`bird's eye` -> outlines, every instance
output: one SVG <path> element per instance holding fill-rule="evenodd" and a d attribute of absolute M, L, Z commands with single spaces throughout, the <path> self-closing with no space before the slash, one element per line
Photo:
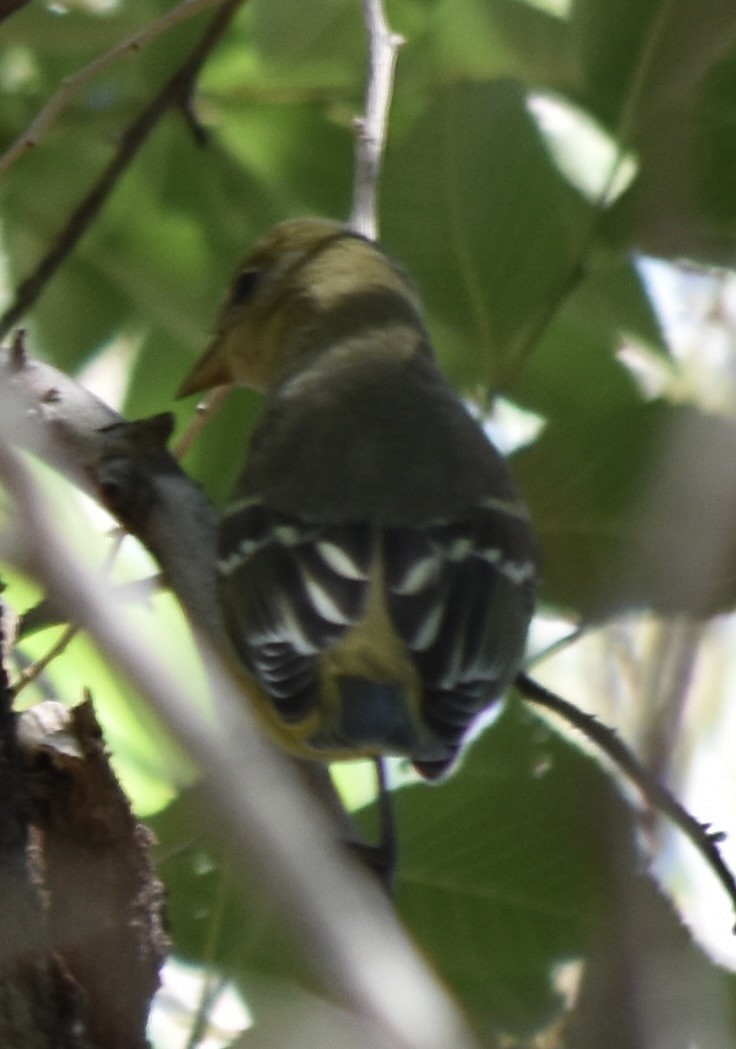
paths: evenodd
<path fill-rule="evenodd" d="M 256 286 L 260 277 L 260 271 L 255 269 L 246 269 L 237 276 L 233 285 L 230 300 L 233 305 L 241 305 L 245 303 L 252 293 Z"/>

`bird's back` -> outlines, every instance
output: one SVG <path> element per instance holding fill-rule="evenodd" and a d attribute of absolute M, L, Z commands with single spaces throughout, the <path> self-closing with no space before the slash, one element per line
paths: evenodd
<path fill-rule="evenodd" d="M 480 710 L 504 691 L 520 660 L 533 603 L 535 571 L 533 545 L 525 510 L 505 463 L 437 369 L 422 330 L 415 325 L 390 322 L 341 334 L 308 368 L 288 377 L 271 393 L 240 486 L 241 499 L 222 524 L 223 602 L 240 656 L 268 692 L 284 720 L 297 727 L 309 724 L 311 745 L 329 752 L 404 753 L 429 777 L 442 773 L 455 756 L 466 730 Z M 350 339 L 360 340 L 359 354 Z"/>
<path fill-rule="evenodd" d="M 439 371 L 421 329 L 398 323 L 358 331 L 323 352 L 310 368 L 285 380 L 269 397 L 262 421 L 253 439 L 240 488 L 242 494 L 256 495 L 275 508 L 315 520 L 372 520 L 386 525 L 415 524 L 454 516 L 489 496 L 523 508 L 506 464 Z"/>

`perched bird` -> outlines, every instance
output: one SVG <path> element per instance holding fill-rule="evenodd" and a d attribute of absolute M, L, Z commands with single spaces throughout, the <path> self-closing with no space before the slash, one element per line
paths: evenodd
<path fill-rule="evenodd" d="M 475 718 L 503 694 L 518 669 L 534 604 L 536 565 L 528 515 L 504 461 L 443 376 L 436 364 L 416 289 L 404 270 L 374 243 L 340 225 L 314 218 L 281 223 L 251 251 L 239 269 L 218 319 L 214 341 L 181 386 L 181 397 L 224 383 L 241 383 L 267 394 L 234 500 L 221 519 L 217 584 L 224 621 L 236 658 L 251 680 L 256 705 L 272 734 L 294 754 L 327 760 L 358 756 L 405 755 L 425 778 L 436 779 L 451 767 Z"/>

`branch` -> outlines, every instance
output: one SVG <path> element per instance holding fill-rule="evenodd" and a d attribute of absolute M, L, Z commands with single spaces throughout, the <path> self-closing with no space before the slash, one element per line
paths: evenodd
<path fill-rule="evenodd" d="M 6 672 L 6 656 L 12 640 L 12 618 L 0 604 L 0 797 L 0 920 L 3 930 L 0 946 L 0 1044 L 10 1046 L 33 1046 L 39 1049 L 51 1049 L 52 1043 L 74 1049 L 82 1049 L 89 1044 L 81 1014 L 79 990 L 64 972 L 64 966 L 49 937 L 47 925 L 47 901 L 44 897 L 43 871 L 38 840 L 32 847 L 29 831 L 29 782 L 23 748 L 18 739 L 18 720 L 12 709 L 12 700 Z"/>
<path fill-rule="evenodd" d="M 2 21 L 9 17 L 30 2 L 30 0 L 0 0 L 0 21 Z"/>
<path fill-rule="evenodd" d="M 353 202 L 349 224 L 350 228 L 372 239 L 377 239 L 379 234 L 377 198 L 381 162 L 385 144 L 389 110 L 392 93 L 394 71 L 399 49 L 404 42 L 402 37 L 392 32 L 386 22 L 381 0 L 362 0 L 369 41 L 369 66 L 364 117 L 355 120 L 355 168 Z"/>
<path fill-rule="evenodd" d="M 43 703 L 20 716 L 18 735 L 23 755 L 31 839 L 38 854 L 37 888 L 44 901 L 43 915 L 48 941 L 46 958 L 66 971 L 67 991 L 59 1006 L 75 1004 L 77 1038 L 71 1044 L 76 1049 L 108 1048 L 149 1049 L 145 1033 L 151 1002 L 159 984 L 159 973 L 171 945 L 165 930 L 165 891 L 151 860 L 152 835 L 136 819 L 110 765 L 101 730 L 89 699 L 70 710 L 57 703 Z M 0 1040 L 0 1045 L 37 1045 L 36 1041 Z M 6 913 L 4 927 L 14 924 Z M 65 1038 L 52 1044 L 67 1046 Z"/>
<path fill-rule="evenodd" d="M 121 177 L 164 114 L 175 105 L 181 105 L 188 113 L 191 100 L 191 86 L 204 62 L 229 26 L 237 10 L 247 0 L 219 0 L 222 6 L 212 19 L 203 35 L 173 74 L 123 134 L 115 154 L 97 181 L 77 206 L 51 248 L 28 277 L 18 287 L 13 301 L 0 317 L 0 339 L 2 339 L 35 302 L 64 259 L 69 255 L 98 213 Z M 121 49 L 137 50 L 148 42 L 148 37 L 141 43 L 140 38 L 165 21 L 168 29 L 171 13 L 122 43 L 97 62 L 101 62 L 114 52 L 118 58 Z M 190 10 L 195 0 L 185 0 L 174 12 L 183 12 L 178 20 L 213 4 L 214 0 L 196 0 L 198 10 Z M 3 157 L 0 161 L 0 176 L 3 170 Z"/>
<path fill-rule="evenodd" d="M 144 28 L 129 36 L 79 71 L 63 80 L 60 88 L 44 107 L 24 133 L 0 158 L 0 177 L 22 156 L 37 145 L 63 111 L 89 82 L 120 59 L 141 50 L 171 28 L 222 2 L 222 0 L 182 0 L 179 4 Z"/>
<path fill-rule="evenodd" d="M 217 523 L 216 511 L 165 447 L 172 428 L 169 415 L 139 422 L 129 422 L 63 373 L 26 355 L 21 339 L 11 352 L 0 350 L 0 392 L 3 407 L 2 432 L 12 435 L 13 443 L 28 450 L 58 470 L 112 512 L 144 544 L 161 566 L 166 582 L 178 596 L 191 622 L 218 644 L 225 643 L 214 591 L 214 570 Z"/>
<path fill-rule="evenodd" d="M 668 817 L 685 835 L 701 854 L 721 883 L 736 910 L 736 880 L 721 856 L 718 847 L 725 837 L 724 833 L 711 831 L 709 824 L 701 824 L 683 807 L 667 788 L 660 784 L 639 761 L 629 748 L 610 727 L 556 694 L 522 672 L 514 682 L 516 688 L 526 700 L 553 711 L 595 743 L 640 791 L 642 795 L 654 808 Z"/>

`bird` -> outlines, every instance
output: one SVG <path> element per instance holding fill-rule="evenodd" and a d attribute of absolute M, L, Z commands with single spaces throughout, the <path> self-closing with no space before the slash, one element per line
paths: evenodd
<path fill-rule="evenodd" d="M 318 217 L 284 221 L 258 242 L 239 267 L 217 319 L 213 340 L 179 388 L 182 397 L 225 384 L 243 384 L 265 395 L 262 414 L 250 440 L 244 470 L 218 528 L 217 596 L 232 659 L 248 681 L 248 693 L 268 733 L 295 756 L 324 761 L 395 755 L 409 760 L 424 780 L 440 780 L 454 768 L 477 721 L 506 693 L 521 663 L 537 589 L 537 556 L 529 514 L 506 462 L 438 366 L 417 289 L 407 272 L 377 243 L 342 224 Z"/>

